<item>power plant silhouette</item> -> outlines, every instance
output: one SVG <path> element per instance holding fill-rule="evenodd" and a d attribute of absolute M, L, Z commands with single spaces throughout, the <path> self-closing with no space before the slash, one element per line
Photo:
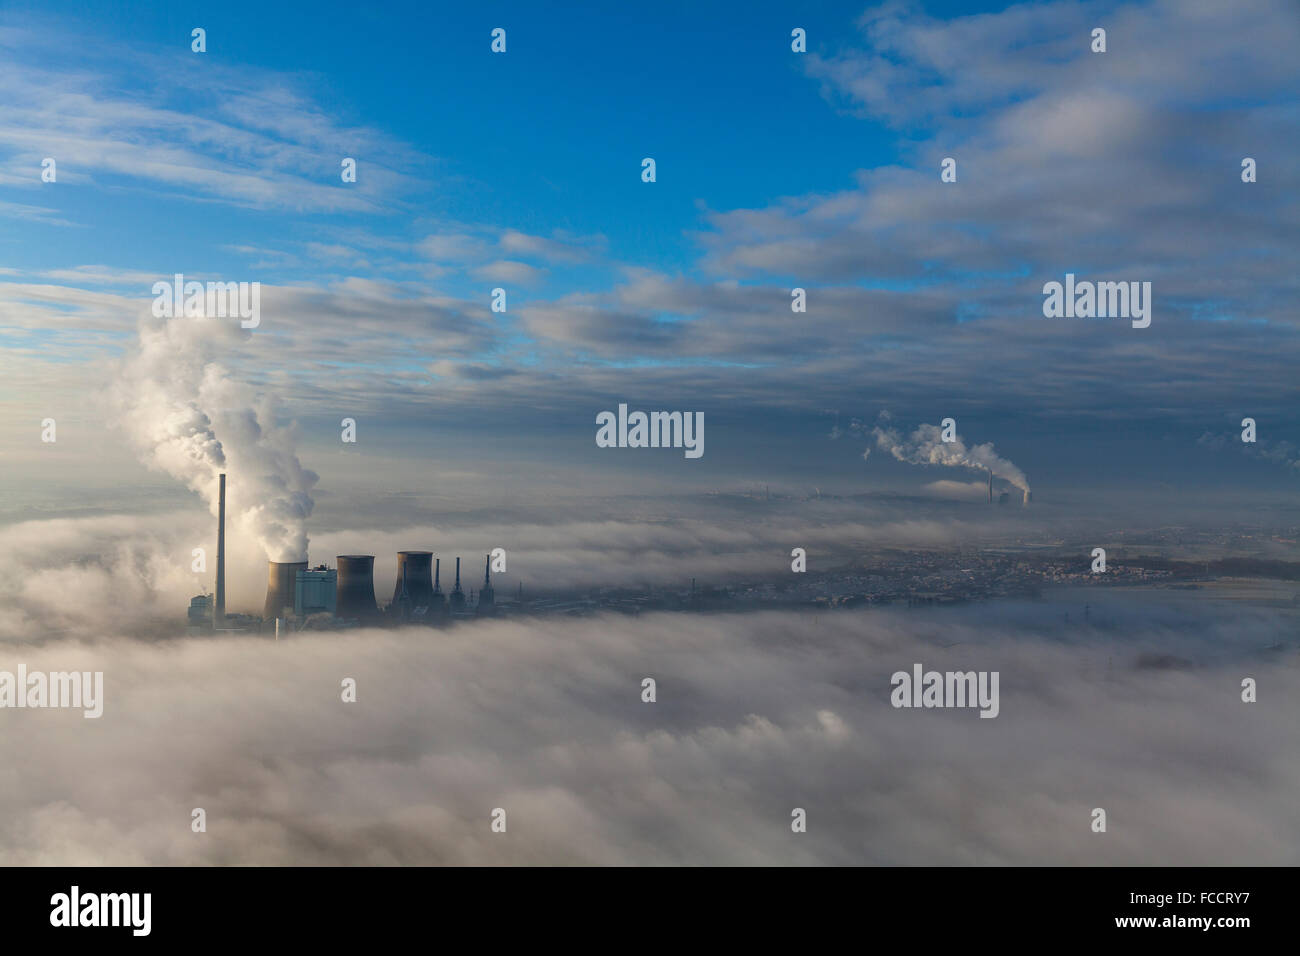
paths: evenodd
<path fill-rule="evenodd" d="M 308 561 L 268 562 L 267 589 L 261 617 L 226 613 L 225 574 L 225 532 L 226 474 L 219 475 L 216 586 L 214 595 L 200 595 L 191 599 L 188 620 L 192 634 L 209 630 L 262 630 L 273 623 L 276 636 L 286 629 L 302 629 L 308 620 L 321 616 L 330 622 L 326 627 L 418 623 L 438 625 L 455 618 L 498 613 L 491 581 L 491 554 L 486 556 L 484 584 L 476 603 L 471 608 L 460 583 L 460 557 L 456 558 L 455 586 L 449 596 L 443 593 L 440 582 L 440 560 L 431 551 L 411 550 L 397 552 L 397 574 L 392 601 L 382 611 L 377 604 L 374 582 L 375 555 L 353 554 L 336 556 L 336 568 L 310 567 Z"/>

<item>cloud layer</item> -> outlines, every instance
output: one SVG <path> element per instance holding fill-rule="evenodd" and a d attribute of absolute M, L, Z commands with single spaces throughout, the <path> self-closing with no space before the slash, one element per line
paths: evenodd
<path fill-rule="evenodd" d="M 1265 613 L 1199 616 L 1187 608 L 1117 605 L 1093 631 L 1056 637 L 1065 603 L 965 613 L 750 614 L 476 623 L 438 634 L 419 630 L 304 636 L 276 644 L 254 639 L 189 640 L 153 645 L 114 636 L 6 653 L 5 666 L 105 671 L 105 713 L 97 722 L 67 711 L 6 711 L 0 757 L 22 774 L 0 799 L 0 852 L 14 864 L 955 864 L 1283 864 L 1293 859 L 1300 831 L 1292 803 L 1300 768 L 1289 742 L 1300 684 L 1294 656 L 1258 656 L 1279 621 Z M 916 661 L 937 669 L 993 669 L 1001 672 L 1001 716 L 987 721 L 972 711 L 897 711 L 888 704 L 889 674 Z M 1241 704 L 1238 684 L 1244 674 L 1260 681 L 1261 703 Z M 1160 670 L 1138 665 L 1172 651 L 1190 667 Z M 1109 832 L 1090 832 L 1091 810 L 1107 809 Z M 207 834 L 189 831 L 194 807 L 207 811 Z M 641 702 L 641 680 L 656 678 L 658 702 Z M 808 833 L 790 832 L 794 807 L 808 813 Z M 340 681 L 357 680 L 357 703 L 341 702 Z M 491 812 L 506 809 L 507 833 L 490 832 Z"/>

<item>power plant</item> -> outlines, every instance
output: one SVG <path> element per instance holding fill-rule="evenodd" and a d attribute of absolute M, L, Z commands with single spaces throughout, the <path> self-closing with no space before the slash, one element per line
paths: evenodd
<path fill-rule="evenodd" d="M 261 618 L 247 614 L 226 614 L 225 534 L 226 474 L 219 475 L 215 594 L 200 594 L 191 599 L 187 617 L 188 630 L 193 635 L 214 631 L 272 631 L 277 637 L 284 631 L 405 623 L 443 624 L 450 619 L 497 613 L 495 593 L 491 583 L 491 554 L 488 558 L 483 587 L 474 606 L 468 602 L 460 581 L 460 558 L 456 558 L 455 586 L 449 597 L 442 592 L 440 581 L 441 560 L 432 551 L 408 550 L 397 552 L 397 572 L 392 601 L 382 611 L 377 604 L 374 583 L 374 555 L 357 554 L 337 555 L 335 569 L 322 564 L 311 568 L 307 560 L 287 562 L 268 561 L 267 588 Z"/>
<path fill-rule="evenodd" d="M 988 493 L 989 503 L 993 504 L 995 500 L 993 484 L 994 474 L 990 468 L 988 471 Z M 1022 490 L 1022 506 L 1028 506 L 1032 498 L 1032 493 L 1027 489 Z M 1007 504 L 1010 496 L 1009 492 L 1002 492 L 998 497 L 997 502 L 1004 505 Z"/>

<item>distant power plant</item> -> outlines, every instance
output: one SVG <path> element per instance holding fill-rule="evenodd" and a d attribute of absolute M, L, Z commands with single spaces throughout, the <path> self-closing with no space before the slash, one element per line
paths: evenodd
<path fill-rule="evenodd" d="M 456 558 L 455 586 L 449 597 L 442 592 L 440 581 L 441 561 L 430 551 L 407 550 L 397 553 L 397 574 L 392 601 L 382 612 L 377 604 L 374 585 L 374 555 L 338 555 L 333 569 L 322 564 L 311 568 L 306 560 L 290 562 L 268 561 L 267 589 L 261 617 L 225 613 L 225 532 L 226 474 L 219 475 L 216 584 L 215 595 L 203 594 L 191 599 L 187 620 L 191 634 L 217 630 L 238 631 L 264 630 L 272 626 L 277 636 L 284 630 L 299 629 L 311 619 L 324 619 L 323 627 L 411 623 L 441 624 L 450 618 L 494 614 L 497 610 L 491 579 L 491 555 L 488 556 L 483 589 L 479 592 L 477 605 L 470 609 L 460 582 L 460 558 Z"/>
<path fill-rule="evenodd" d="M 990 468 L 988 471 L 988 498 L 991 505 L 995 500 L 993 483 L 994 479 L 994 473 Z M 1032 499 L 1032 493 L 1027 489 L 1022 490 L 1022 506 L 1027 506 Z M 1010 496 L 1010 492 L 1001 492 L 997 499 L 998 503 L 1004 505 L 1008 503 Z"/>

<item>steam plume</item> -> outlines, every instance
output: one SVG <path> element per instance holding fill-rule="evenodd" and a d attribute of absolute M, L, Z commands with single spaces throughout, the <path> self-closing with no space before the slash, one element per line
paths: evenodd
<path fill-rule="evenodd" d="M 172 475 L 204 498 L 214 516 L 217 508 L 217 474 L 229 471 L 228 516 L 238 528 L 256 538 L 272 561 L 306 561 L 308 538 L 304 524 L 314 505 L 310 493 L 319 476 L 302 467 L 295 452 L 295 429 L 277 427 L 272 401 L 256 398 L 250 388 L 236 381 L 216 359 L 237 349 L 252 334 L 231 323 L 216 319 L 176 317 L 144 320 L 139 328 L 140 351 L 126 360 L 110 392 L 122 425 L 146 466 Z"/>
<path fill-rule="evenodd" d="M 892 454 L 898 460 L 909 463 L 971 468 L 988 472 L 1009 482 L 1023 493 L 1025 503 L 1029 500 L 1030 486 L 1024 473 L 1010 461 L 997 455 L 992 444 L 988 443 L 968 447 L 958 435 L 953 442 L 942 442 L 940 425 L 921 424 L 907 438 L 895 429 L 878 425 L 872 429 L 877 447 Z"/>

